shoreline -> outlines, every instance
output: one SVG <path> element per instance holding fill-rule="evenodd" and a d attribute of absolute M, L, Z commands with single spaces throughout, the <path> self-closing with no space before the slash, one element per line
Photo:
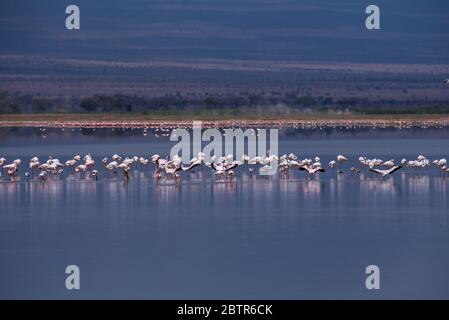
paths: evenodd
<path fill-rule="evenodd" d="M 35 128 L 39 127 L 52 128 L 145 128 L 149 129 L 158 128 L 192 128 L 192 121 L 201 121 L 202 128 L 226 128 L 235 127 L 274 128 L 284 128 L 288 127 L 303 128 L 330 127 L 328 128 L 343 127 L 351 128 L 362 127 L 380 128 L 437 127 L 449 127 L 449 114 L 438 114 L 416 115 L 407 114 L 399 115 L 320 115 L 282 116 L 252 117 L 248 116 L 234 117 L 175 116 L 127 114 L 24 114 L 20 115 L 0 114 L 0 127 L 24 127 Z"/>

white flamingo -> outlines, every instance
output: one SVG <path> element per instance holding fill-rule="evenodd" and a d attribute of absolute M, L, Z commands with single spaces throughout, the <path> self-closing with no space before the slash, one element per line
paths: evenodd
<path fill-rule="evenodd" d="M 312 167 L 307 165 L 302 167 L 298 170 L 305 171 L 310 174 L 313 175 L 318 172 L 325 172 L 325 169 L 324 169 L 320 167 Z"/>
<path fill-rule="evenodd" d="M 383 176 L 390 175 L 396 171 L 402 168 L 402 166 L 394 166 L 388 169 L 383 170 L 379 169 L 370 169 L 369 171 L 379 174 L 381 174 Z"/>

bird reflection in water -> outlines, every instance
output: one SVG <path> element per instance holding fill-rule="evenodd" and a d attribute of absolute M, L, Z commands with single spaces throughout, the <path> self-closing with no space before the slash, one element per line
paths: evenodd
<path fill-rule="evenodd" d="M 408 184 L 410 193 L 425 194 L 429 193 L 430 187 L 430 180 L 429 176 L 422 175 L 418 175 L 416 176 L 412 176 L 408 177 Z"/>

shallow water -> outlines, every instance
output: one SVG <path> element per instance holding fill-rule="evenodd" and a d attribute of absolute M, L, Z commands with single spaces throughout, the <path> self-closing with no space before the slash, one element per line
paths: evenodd
<path fill-rule="evenodd" d="M 71 175 L 50 179 L 43 184 L 36 180 L 29 181 L 22 174 L 12 182 L 4 176 L 0 181 L 0 298 L 142 298 L 165 299 L 228 298 L 239 299 L 356 298 L 449 298 L 449 176 L 443 176 L 434 168 L 419 172 L 405 168 L 386 178 L 364 172 L 360 175 L 327 173 L 311 178 L 298 171 L 267 177 L 250 174 L 247 169 L 239 168 L 234 179 L 217 181 L 207 168 L 185 175 L 178 184 L 171 180 L 155 182 L 150 168 L 135 167 L 127 184 L 120 174 L 116 176 L 101 171 L 99 180 Z M 449 129 L 425 130 L 311 131 L 283 131 L 280 140 L 280 154 L 292 152 L 303 157 L 321 156 L 324 164 L 341 152 L 352 159 L 343 169 L 356 164 L 355 160 L 360 154 L 387 159 L 415 158 L 421 152 L 431 159 L 449 156 Z M 166 137 L 142 136 L 141 131 L 77 130 L 0 129 L 0 157 L 27 159 L 35 154 L 44 160 L 49 154 L 64 161 L 78 153 L 93 153 L 98 166 L 102 157 L 117 153 L 129 155 L 167 154 L 173 143 Z M 75 264 L 81 268 L 81 291 L 65 290 L 65 266 Z M 365 266 L 377 264 L 381 271 L 381 289 L 368 291 L 365 287 Z"/>

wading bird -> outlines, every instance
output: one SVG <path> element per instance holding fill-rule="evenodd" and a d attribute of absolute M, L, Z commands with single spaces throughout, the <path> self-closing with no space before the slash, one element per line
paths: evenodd
<path fill-rule="evenodd" d="M 325 169 L 324 169 L 320 167 L 311 167 L 307 165 L 300 167 L 299 170 L 304 171 L 312 175 L 318 172 L 325 172 Z"/>
<path fill-rule="evenodd" d="M 211 166 L 214 171 L 215 171 L 215 175 L 219 176 L 226 175 L 227 172 L 237 167 L 239 165 L 236 163 L 228 163 L 224 162 L 222 163 L 217 164 L 215 163 L 211 163 Z"/>
<path fill-rule="evenodd" d="M 396 171 L 402 168 L 402 166 L 394 166 L 388 169 L 383 170 L 379 169 L 371 169 L 368 171 L 373 172 L 379 174 L 381 174 L 383 176 L 390 175 Z"/>
<path fill-rule="evenodd" d="M 340 155 L 337 156 L 337 161 L 340 165 L 340 168 L 342 168 L 343 163 L 349 160 L 348 159 L 348 158 L 340 154 Z"/>

